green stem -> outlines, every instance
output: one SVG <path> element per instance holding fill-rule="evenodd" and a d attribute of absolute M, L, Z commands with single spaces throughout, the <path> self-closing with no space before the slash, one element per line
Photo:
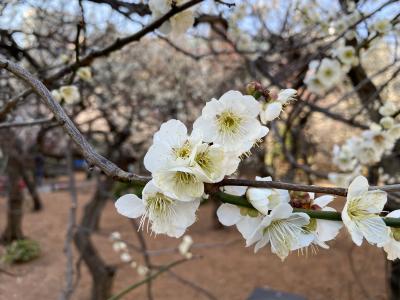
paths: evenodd
<path fill-rule="evenodd" d="M 294 208 L 294 212 L 302 212 L 308 214 L 312 218 L 319 219 L 337 221 L 342 221 L 341 214 L 340 212 L 326 211 L 321 211 L 306 209 Z M 222 192 L 218 192 L 214 195 L 218 198 L 223 202 L 233 204 L 239 206 L 250 208 L 254 208 L 248 200 L 244 197 L 230 195 Z M 400 218 L 396 218 L 382 217 L 387 226 L 394 227 L 400 227 Z"/>
<path fill-rule="evenodd" d="M 167 271 L 175 266 L 180 264 L 186 261 L 188 261 L 188 259 L 180 259 L 162 267 L 156 272 L 148 276 L 144 279 L 129 286 L 117 294 L 110 297 L 108 300 L 116 300 L 120 299 L 128 293 L 133 290 L 149 281 L 153 280 L 161 274 Z"/>

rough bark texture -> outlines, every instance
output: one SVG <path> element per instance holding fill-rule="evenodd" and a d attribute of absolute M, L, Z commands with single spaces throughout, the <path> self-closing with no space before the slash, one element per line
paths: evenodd
<path fill-rule="evenodd" d="M 20 179 L 19 164 L 18 160 L 14 155 L 10 155 L 7 167 L 8 183 L 8 197 L 7 218 L 7 222 L 6 227 L 0 239 L 2 243 L 7 244 L 11 243 L 12 241 L 24 238 L 22 230 L 23 202 L 23 194 L 20 188 L 19 183 Z"/>

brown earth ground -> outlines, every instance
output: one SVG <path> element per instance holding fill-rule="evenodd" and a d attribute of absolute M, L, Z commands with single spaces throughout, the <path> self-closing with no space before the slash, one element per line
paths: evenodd
<path fill-rule="evenodd" d="M 283 262 L 266 248 L 255 254 L 251 248 L 244 247 L 244 242 L 235 228 L 220 230 L 214 229 L 213 206 L 208 204 L 200 208 L 197 221 L 188 231 L 197 245 L 192 251 L 194 255 L 201 255 L 202 258 L 186 262 L 174 268 L 174 272 L 206 289 L 218 299 L 242 300 L 247 298 L 255 287 L 266 287 L 298 294 L 310 299 L 386 299 L 387 290 L 385 278 L 386 262 L 382 251 L 365 243 L 362 247 L 354 247 L 344 229 L 335 241 L 331 242 L 331 250 L 319 250 L 317 254 L 299 255 L 293 253 Z M 26 212 L 23 224 L 25 235 L 40 242 L 42 250 L 41 257 L 27 264 L 1 267 L 18 276 L 12 277 L 0 273 L 0 300 L 17 299 L 32 300 L 57 298 L 64 284 L 65 262 L 63 248 L 70 197 L 67 192 L 53 192 L 42 194 L 44 210 L 38 213 Z M 135 233 L 127 219 L 117 214 L 110 200 L 102 216 L 100 232 L 94 236 L 94 241 L 105 261 L 118 266 L 113 292 L 119 291 L 130 284 L 143 279 L 131 266 L 120 262 L 118 254 L 113 251 L 111 242 L 108 237 L 111 232 L 119 231 L 124 239 L 134 244 L 138 244 Z M 166 273 L 156 279 L 153 285 L 155 299 L 207 299 L 203 294 L 183 284 Z M 162 236 L 156 237 L 145 234 L 147 242 L 150 250 L 178 247 L 180 241 Z M 83 265 L 80 283 L 74 294 L 74 299 L 89 299 L 90 287 L 91 282 L 87 271 Z M 159 265 L 168 263 L 180 258 L 178 254 L 169 252 L 151 256 L 152 262 Z M 91 195 L 93 188 L 90 187 L 79 191 L 79 207 L 80 211 Z M 142 286 L 127 295 L 124 299 L 146 299 L 146 287 Z M 5 210 L 5 199 L 0 197 L 0 228 L 4 228 Z M 133 253 L 134 259 L 141 263 L 141 254 Z M 4 249 L 0 247 L 0 254 Z"/>

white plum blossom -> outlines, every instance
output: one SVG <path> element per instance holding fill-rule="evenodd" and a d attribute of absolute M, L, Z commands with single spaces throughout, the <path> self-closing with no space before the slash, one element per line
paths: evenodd
<path fill-rule="evenodd" d="M 282 203 L 274 208 L 269 215 L 265 216 L 259 226 L 255 230 L 251 236 L 246 242 L 247 247 L 255 243 L 255 252 L 270 243 L 272 252 L 278 255 L 282 261 L 289 255 L 290 251 L 306 247 L 313 241 L 314 236 L 307 233 L 303 228 L 305 226 L 309 223 L 310 219 L 308 215 L 304 213 L 293 213 L 293 209 L 288 203 Z"/>
<path fill-rule="evenodd" d="M 295 100 L 297 95 L 297 91 L 294 89 L 283 89 L 278 93 L 277 98 L 276 100 L 282 104 L 283 105 L 285 105 L 290 102 Z"/>
<path fill-rule="evenodd" d="M 342 211 L 342 219 L 344 224 L 351 235 L 353 241 L 356 245 L 361 246 L 364 237 L 370 244 L 384 244 L 389 238 L 387 228 L 383 220 L 379 216 L 387 200 L 387 196 L 385 192 L 380 190 L 376 190 L 368 191 L 369 186 L 366 178 L 362 176 L 357 176 L 352 182 L 348 188 L 347 198 L 346 203 Z"/>
<path fill-rule="evenodd" d="M 250 237 L 254 230 L 261 223 L 262 219 L 262 214 L 256 210 L 251 208 L 244 207 L 240 207 L 232 204 L 224 203 L 220 205 L 217 211 L 217 215 L 220 223 L 226 226 L 236 225 L 238 230 L 246 240 Z"/>
<path fill-rule="evenodd" d="M 142 199 L 133 194 L 127 194 L 119 198 L 115 204 L 118 213 L 130 218 L 136 218 L 141 217 L 141 227 L 144 227 L 145 219 L 147 218 L 152 232 L 159 234 L 166 234 L 172 237 L 179 237 L 183 235 L 187 227 L 191 226 L 195 221 L 196 217 L 195 214 L 201 201 L 198 199 L 188 202 L 177 200 L 175 196 L 166 193 L 157 187 L 152 180 L 146 184 L 146 185 L 142 193 Z"/>
<path fill-rule="evenodd" d="M 197 173 L 203 181 L 209 183 L 218 182 L 222 180 L 226 175 L 230 175 L 236 171 L 240 161 L 239 157 L 234 153 L 227 151 L 222 147 L 218 145 L 211 145 L 204 143 L 200 144 L 202 145 L 197 145 L 194 152 L 191 157 L 190 165 Z"/>
<path fill-rule="evenodd" d="M 194 19 L 193 10 L 187 9 L 173 16 L 168 20 L 164 22 L 162 26 L 159 29 L 162 33 L 167 34 L 180 35 L 184 33 L 194 24 Z M 178 6 L 184 4 L 187 0 L 178 0 L 174 1 L 170 0 L 149 0 L 149 6 L 152 13 L 153 18 L 156 19 L 160 18 L 173 8 L 173 4 Z"/>
<path fill-rule="evenodd" d="M 197 119 L 193 125 L 193 131 L 198 132 L 202 137 L 204 142 L 211 142 L 219 145 L 233 152 L 238 152 L 238 156 L 243 153 L 248 151 L 251 147 L 253 142 L 259 137 L 262 130 L 262 126 L 257 118 L 260 112 L 259 104 L 252 96 L 244 95 L 237 91 L 227 91 L 219 100 L 213 99 L 206 104 L 202 111 L 202 115 Z M 243 149 L 243 144 L 248 144 L 248 149 Z M 265 134 L 268 132 L 265 130 Z"/>
<path fill-rule="evenodd" d="M 356 161 L 355 157 L 353 148 L 348 145 L 349 144 L 345 144 L 341 147 L 337 146 L 339 145 L 334 145 L 333 150 L 333 155 L 332 162 L 342 171 L 352 171 L 357 163 L 357 159 Z"/>
<path fill-rule="evenodd" d="M 62 99 L 62 97 L 59 91 L 60 90 L 52 90 L 51 93 L 52 97 L 57 101 L 60 102 Z"/>
<path fill-rule="evenodd" d="M 263 215 L 255 209 L 245 207 L 241 207 L 227 203 L 223 203 L 217 210 L 217 215 L 219 220 L 222 225 L 229 226 L 236 225 L 238 230 L 242 235 L 244 239 L 248 239 L 255 229 L 261 222 Z M 246 186 L 225 186 L 223 190 L 230 195 L 241 196 L 245 195 L 247 188 Z"/>
<path fill-rule="evenodd" d="M 327 88 L 323 83 L 316 75 L 317 74 L 310 74 L 312 73 L 308 74 L 307 75 L 304 81 L 310 91 L 318 95 L 322 95 L 324 93 Z"/>
<path fill-rule="evenodd" d="M 260 118 L 262 123 L 265 124 L 268 122 L 273 120 L 279 117 L 281 112 L 282 112 L 283 107 L 282 103 L 281 103 L 277 101 L 274 101 L 270 103 L 266 103 L 262 108 L 262 110 L 260 114 Z"/>
<path fill-rule="evenodd" d="M 316 74 L 317 77 L 323 85 L 327 87 L 327 88 L 331 88 L 341 80 L 343 76 L 343 74 L 340 63 L 336 60 L 327 58 L 324 58 L 321 62 Z"/>
<path fill-rule="evenodd" d="M 372 142 L 374 141 L 363 139 L 358 139 L 359 143 L 356 144 L 354 148 L 356 158 L 364 165 L 370 165 L 374 164 L 380 160 L 382 153 L 381 149 L 376 147 L 375 143 Z"/>
<path fill-rule="evenodd" d="M 324 220 L 320 219 L 310 218 L 310 222 L 303 228 L 307 231 L 314 236 L 313 244 L 315 244 L 323 248 L 328 249 L 329 247 L 326 242 L 334 239 L 343 225 L 343 223 L 338 221 Z M 325 195 L 314 199 L 315 196 L 314 193 L 310 193 L 311 202 L 310 204 L 313 209 L 324 211 L 337 211 L 333 208 L 328 206 L 327 205 L 334 200 L 334 197 L 330 195 Z"/>
<path fill-rule="evenodd" d="M 384 117 L 380 119 L 380 125 L 385 129 L 389 129 L 393 126 L 395 122 L 393 118 L 388 116 L 386 117 Z"/>
<path fill-rule="evenodd" d="M 386 19 L 382 19 L 377 21 L 372 25 L 372 27 L 375 31 L 379 33 L 384 34 L 388 32 L 392 29 L 392 25 L 390 21 L 391 20 Z"/>
<path fill-rule="evenodd" d="M 400 258 L 400 228 L 390 227 L 388 227 L 389 233 L 389 239 L 384 243 L 378 246 L 383 246 L 384 251 L 387 253 L 387 258 L 390 260 L 394 260 Z M 386 217 L 393 218 L 400 218 L 400 210 L 395 210 L 386 215 Z"/>
<path fill-rule="evenodd" d="M 353 65 L 357 64 L 358 60 L 354 47 L 350 46 L 343 46 L 336 49 L 335 53 L 337 57 L 343 64 L 348 65 Z"/>
<path fill-rule="evenodd" d="M 389 129 L 387 135 L 388 133 L 388 135 L 391 139 L 396 140 L 400 139 L 400 123 L 394 125 Z"/>
<path fill-rule="evenodd" d="M 126 263 L 131 261 L 132 259 L 131 255 L 127 252 L 122 252 L 124 253 L 121 253 L 120 257 L 121 261 Z"/>
<path fill-rule="evenodd" d="M 387 101 L 384 105 L 379 108 L 379 113 L 383 116 L 389 116 L 389 117 L 396 113 L 397 109 L 396 110 L 396 105 L 392 102 L 391 101 Z"/>
<path fill-rule="evenodd" d="M 82 67 L 78 69 L 77 73 L 76 73 L 79 78 L 85 81 L 86 81 L 90 82 L 92 78 L 91 68 L 89 67 Z"/>
<path fill-rule="evenodd" d="M 186 236 L 183 236 L 182 241 L 179 245 L 178 248 L 179 253 L 184 256 L 186 256 L 190 253 L 189 251 L 191 247 L 193 244 L 193 240 L 191 236 L 189 235 L 185 235 Z"/>
<path fill-rule="evenodd" d="M 379 153 L 383 153 L 386 150 L 390 150 L 393 148 L 394 144 L 394 140 L 388 135 L 386 131 L 376 130 L 367 130 L 362 133 L 362 137 L 363 137 L 365 141 L 367 141 L 371 142 Z"/>
<path fill-rule="evenodd" d="M 69 85 L 67 86 L 63 86 L 59 89 L 59 93 L 64 101 L 68 104 L 73 104 L 79 101 L 80 95 L 79 91 L 77 87 L 73 85 Z"/>
<path fill-rule="evenodd" d="M 277 95 L 273 93 L 270 94 L 270 99 L 267 99 L 267 102 L 261 105 L 261 109 L 260 116 L 261 122 L 264 124 L 275 119 L 279 117 L 284 105 L 285 105 L 291 101 L 295 100 L 296 94 L 297 96 L 297 91 L 293 89 L 284 89 L 279 91 Z"/>
<path fill-rule="evenodd" d="M 288 203 L 290 200 L 290 196 L 287 190 L 276 189 L 260 188 L 249 187 L 246 193 L 246 196 L 249 201 L 257 210 L 265 215 L 271 210 L 278 205 L 282 203 Z M 256 176 L 256 181 L 272 181 L 272 177 L 266 177 L 264 178 Z"/>

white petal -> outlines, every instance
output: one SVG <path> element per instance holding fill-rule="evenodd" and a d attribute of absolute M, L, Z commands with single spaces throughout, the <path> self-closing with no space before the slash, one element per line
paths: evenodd
<path fill-rule="evenodd" d="M 243 196 L 245 194 L 248 187 L 246 186 L 224 186 L 223 189 L 224 192 L 231 195 L 239 196 Z"/>
<path fill-rule="evenodd" d="M 162 124 L 158 132 L 155 133 L 153 139 L 154 143 L 160 143 L 158 142 L 166 143 L 172 147 L 179 147 L 183 145 L 188 138 L 187 133 L 187 129 L 185 125 L 180 121 L 175 119 L 172 119 Z"/>
<path fill-rule="evenodd" d="M 373 217 L 372 218 L 368 218 L 364 220 L 358 221 L 357 223 L 361 231 L 368 242 L 374 244 L 381 244 L 386 242 L 389 238 L 389 233 L 388 228 L 381 217 Z"/>
<path fill-rule="evenodd" d="M 400 218 L 400 209 L 396 210 L 395 210 L 386 215 L 386 217 L 396 218 Z"/>
<path fill-rule="evenodd" d="M 371 213 L 380 213 L 382 210 L 387 201 L 387 196 L 386 192 L 379 190 L 375 190 L 367 192 L 363 197 L 362 200 L 365 204 L 362 204 L 366 206 L 366 210 Z"/>
<path fill-rule="evenodd" d="M 118 199 L 115 203 L 115 207 L 116 207 L 118 213 L 129 218 L 136 218 L 142 215 L 145 211 L 145 207 L 142 200 L 140 198 L 133 194 L 126 194 Z"/>
<path fill-rule="evenodd" d="M 368 191 L 369 186 L 368 181 L 364 176 L 357 176 L 351 183 L 348 188 L 348 191 L 347 198 L 353 198 L 359 196 Z"/>
<path fill-rule="evenodd" d="M 225 203 L 218 208 L 217 213 L 218 218 L 220 222 L 221 223 L 226 226 L 231 226 L 237 223 L 242 217 L 240 213 L 240 209 L 236 206 L 231 204 Z"/>
<path fill-rule="evenodd" d="M 271 211 L 270 215 L 271 219 L 275 220 L 278 219 L 285 219 L 289 217 L 292 213 L 293 209 L 290 205 L 286 203 L 283 203 L 278 205 Z"/>
<path fill-rule="evenodd" d="M 272 194 L 272 190 L 268 189 L 253 188 L 249 188 L 247 191 L 246 196 L 249 201 L 257 210 L 265 215 L 267 215 L 269 211 L 269 202 L 270 202 L 268 197 Z"/>
<path fill-rule="evenodd" d="M 244 239 L 246 239 L 250 238 L 256 228 L 260 225 L 262 218 L 260 217 L 251 217 L 245 216 L 247 217 L 244 217 L 240 220 L 236 224 L 238 230 L 242 235 Z"/>
<path fill-rule="evenodd" d="M 329 195 L 326 195 L 319 197 L 314 200 L 313 203 L 314 205 L 318 205 L 321 208 L 323 208 L 328 204 L 334 200 L 334 196 Z"/>

